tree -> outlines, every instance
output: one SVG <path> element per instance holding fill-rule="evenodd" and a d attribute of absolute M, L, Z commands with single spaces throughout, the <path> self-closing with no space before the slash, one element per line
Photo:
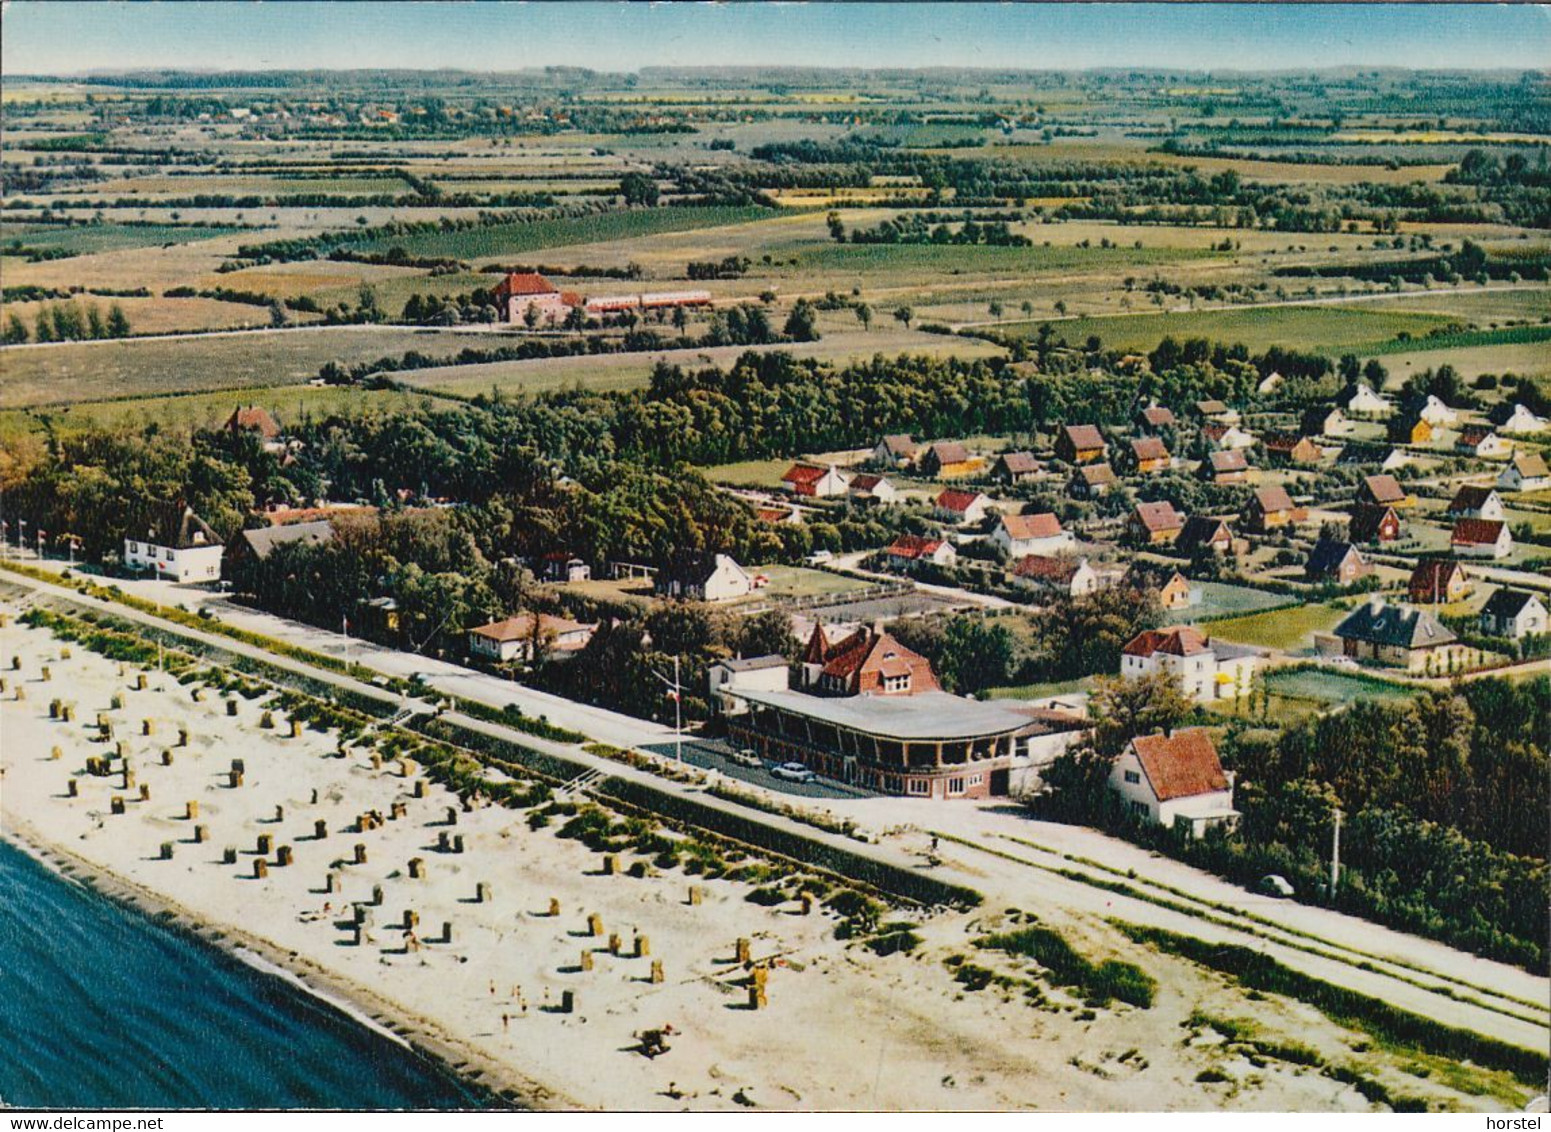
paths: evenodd
<path fill-rule="evenodd" d="M 998 620 L 981 617 L 958 616 L 949 620 L 944 629 L 938 668 L 938 673 L 947 689 L 960 694 L 969 694 L 1010 682 L 1017 668 L 1017 644 L 1007 625 Z"/>
<path fill-rule="evenodd" d="M 1020 310 L 1026 318 L 1031 318 L 1034 310 L 1034 306 L 1032 302 L 1028 300 L 1024 300 L 1020 305 Z"/>
<path fill-rule="evenodd" d="M 909 329 L 914 316 L 914 313 L 911 307 L 903 305 L 896 308 L 893 313 L 895 320 L 903 324 L 906 329 Z"/>
<path fill-rule="evenodd" d="M 290 317 L 282 302 L 277 299 L 269 303 L 269 313 L 271 326 L 278 328 L 288 326 L 290 322 Z"/>
<path fill-rule="evenodd" d="M 129 336 L 131 328 L 129 321 L 120 305 L 115 302 L 110 308 L 107 320 L 107 336 L 111 338 L 121 338 Z"/>
<path fill-rule="evenodd" d="M 620 191 L 626 205 L 656 206 L 659 198 L 659 188 L 655 179 L 646 174 L 638 172 L 630 172 L 623 175 L 620 180 Z"/>
<path fill-rule="evenodd" d="M 1130 740 L 1138 736 L 1170 731 L 1195 709 L 1177 677 L 1166 671 L 1135 678 L 1098 676 L 1089 699 L 1089 716 L 1095 721 L 1093 745 L 1100 754 L 1112 758 L 1118 756 Z"/>
<path fill-rule="evenodd" d="M 784 333 L 789 337 L 797 341 L 814 341 L 819 337 L 816 327 L 816 311 L 807 299 L 799 299 L 793 307 L 785 324 Z"/>
<path fill-rule="evenodd" d="M 1057 300 L 1054 305 L 1054 308 L 1059 316 L 1065 317 L 1067 311 L 1067 305 L 1064 300 Z"/>
<path fill-rule="evenodd" d="M 993 300 L 988 304 L 988 310 L 991 316 L 995 320 L 1000 321 L 1002 317 L 1004 308 L 1000 302 Z"/>
<path fill-rule="evenodd" d="M 737 650 L 742 656 L 751 657 L 770 655 L 779 655 L 789 660 L 796 656 L 800 644 L 792 632 L 790 616 L 782 610 L 772 609 L 743 620 L 737 638 Z"/>
<path fill-rule="evenodd" d="M 865 331 L 870 330 L 870 326 L 873 316 L 872 308 L 866 302 L 856 304 L 854 310 L 855 316 Z"/>
<path fill-rule="evenodd" d="M 30 337 L 25 325 L 17 314 L 13 311 L 8 313 L 4 332 L 0 337 L 0 341 L 8 345 L 26 343 Z"/>
<path fill-rule="evenodd" d="M 526 308 L 523 315 L 523 322 L 526 328 L 531 331 L 536 329 L 540 320 L 540 313 L 536 304 L 530 303 Z"/>

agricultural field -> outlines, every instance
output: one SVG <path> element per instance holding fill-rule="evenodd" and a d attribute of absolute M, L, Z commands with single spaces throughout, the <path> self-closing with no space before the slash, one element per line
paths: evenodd
<path fill-rule="evenodd" d="M 75 256 L 142 247 L 157 247 L 194 242 L 232 234 L 243 229 L 229 226 L 168 224 L 103 224 L 69 225 L 6 223 L 0 225 L 0 250 L 17 246 Z"/>

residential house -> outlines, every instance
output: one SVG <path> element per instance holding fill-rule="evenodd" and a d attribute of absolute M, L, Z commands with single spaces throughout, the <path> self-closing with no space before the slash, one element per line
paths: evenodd
<path fill-rule="evenodd" d="M 1130 439 L 1130 447 L 1135 470 L 1139 474 L 1149 474 L 1168 470 L 1171 465 L 1170 453 L 1160 438 L 1151 436 Z"/>
<path fill-rule="evenodd" d="M 1394 472 L 1414 459 L 1405 449 L 1388 444 L 1374 445 L 1359 443 L 1347 443 L 1341 450 L 1337 459 L 1337 465 L 1345 466 L 1377 465 L 1383 472 Z"/>
<path fill-rule="evenodd" d="M 468 648 L 472 655 L 500 663 L 533 663 L 535 657 L 554 659 L 567 659 L 585 647 L 597 627 L 546 614 L 525 612 L 468 630 Z"/>
<path fill-rule="evenodd" d="M 1303 509 L 1296 507 L 1286 489 L 1278 484 L 1257 488 L 1247 505 L 1244 515 L 1245 524 L 1250 530 L 1264 534 L 1276 528 L 1291 525 L 1302 520 L 1305 516 Z"/>
<path fill-rule="evenodd" d="M 1207 399 L 1195 402 L 1194 409 L 1203 419 L 1233 423 L 1238 421 L 1239 414 L 1222 401 L 1217 399 Z"/>
<path fill-rule="evenodd" d="M 906 534 L 897 537 L 884 551 L 886 565 L 894 569 L 908 571 L 922 561 L 940 566 L 950 566 L 956 562 L 957 553 L 953 545 L 945 540 L 910 534 Z"/>
<path fill-rule="evenodd" d="M 1174 427 L 1177 423 L 1174 413 L 1168 408 L 1155 405 L 1151 405 L 1141 410 L 1137 418 L 1139 426 L 1151 432 L 1156 433 L 1160 430 Z"/>
<path fill-rule="evenodd" d="M 1213 422 L 1204 425 L 1201 431 L 1213 449 L 1222 450 L 1249 449 L 1255 445 L 1255 436 L 1235 424 Z"/>
<path fill-rule="evenodd" d="M 1385 474 L 1365 476 L 1358 486 L 1356 496 L 1358 502 L 1397 507 L 1407 506 L 1412 502 L 1405 491 L 1393 476 Z"/>
<path fill-rule="evenodd" d="M 591 579 L 591 568 L 585 560 L 566 552 L 561 551 L 546 554 L 541 561 L 541 575 L 546 581 L 563 584 L 587 581 Z"/>
<path fill-rule="evenodd" d="M 1390 415 L 1394 410 L 1394 405 L 1390 399 L 1378 393 L 1367 382 L 1359 382 L 1354 385 L 1348 386 L 1337 396 L 1337 401 L 1349 416 L 1382 417 Z"/>
<path fill-rule="evenodd" d="M 1003 549 L 1011 559 L 1027 555 L 1055 553 L 1072 547 L 1075 541 L 1071 533 L 1063 530 L 1059 521 L 1052 512 L 1002 517 L 988 539 Z"/>
<path fill-rule="evenodd" d="M 859 628 L 849 635 L 836 641 L 830 641 L 823 624 L 815 625 L 802 660 L 803 686 L 820 694 L 840 696 L 875 695 L 912 695 L 941 690 L 928 660 L 900 643 L 879 625 Z"/>
<path fill-rule="evenodd" d="M 1346 585 L 1372 573 L 1372 568 L 1354 543 L 1322 537 L 1317 542 L 1311 552 L 1305 566 L 1305 578 L 1311 582 L 1334 582 L 1340 585 Z"/>
<path fill-rule="evenodd" d="M 1513 455 L 1514 445 L 1500 436 L 1488 426 L 1468 425 L 1461 430 L 1455 444 L 1456 451 L 1461 454 L 1483 459 L 1505 459 Z"/>
<path fill-rule="evenodd" d="M 1192 516 L 1186 522 L 1175 544 L 1180 551 L 1192 555 L 1205 548 L 1218 555 L 1230 553 L 1233 549 L 1233 536 L 1229 525 L 1223 520 L 1202 516 Z"/>
<path fill-rule="evenodd" d="M 1462 485 L 1457 491 L 1446 512 L 1450 519 L 1466 518 L 1505 519 L 1505 511 L 1501 498 L 1495 489 L 1489 486 Z"/>
<path fill-rule="evenodd" d="M 1450 558 L 1425 558 L 1418 562 L 1411 575 L 1408 585 L 1408 597 L 1413 605 L 1454 603 L 1466 596 L 1472 588 L 1472 580 L 1462 564 Z"/>
<path fill-rule="evenodd" d="M 1108 462 L 1077 467 L 1068 485 L 1068 489 L 1071 494 L 1080 498 L 1095 499 L 1105 494 L 1118 483 L 1118 479 Z"/>
<path fill-rule="evenodd" d="M 1169 828 L 1181 827 L 1197 839 L 1214 826 L 1232 827 L 1240 817 L 1233 807 L 1233 776 L 1224 770 L 1207 729 L 1191 728 L 1134 738 L 1116 760 L 1110 772 L 1107 787 L 1117 795 L 1128 813 L 1141 823 Z"/>
<path fill-rule="evenodd" d="M 912 437 L 900 433 L 883 436 L 873 450 L 871 460 L 877 466 L 899 469 L 907 468 L 913 463 L 919 451 L 919 447 Z"/>
<path fill-rule="evenodd" d="M 1303 413 L 1300 422 L 1300 430 L 1304 435 L 1313 437 L 1326 436 L 1333 436 L 1348 430 L 1347 420 L 1344 413 L 1339 407 L 1327 406 L 1312 406 Z"/>
<path fill-rule="evenodd" d="M 1410 606 L 1388 604 L 1380 594 L 1375 593 L 1364 603 L 1348 614 L 1334 630 L 1334 635 L 1341 643 L 1343 655 L 1355 659 L 1370 659 L 1380 663 L 1399 666 L 1413 672 L 1446 664 L 1449 647 L 1457 642 L 1457 637 L 1430 613 Z"/>
<path fill-rule="evenodd" d="M 1200 703 L 1237 698 L 1250 692 L 1253 669 L 1265 655 L 1263 650 L 1208 638 L 1192 626 L 1173 626 L 1163 630 L 1146 630 L 1127 643 L 1122 650 L 1121 676 L 1130 679 L 1163 672 L 1177 679 L 1188 698 Z"/>
<path fill-rule="evenodd" d="M 1161 608 L 1167 611 L 1183 609 L 1200 602 L 1200 590 L 1193 590 L 1185 576 L 1177 571 L 1172 571 L 1169 577 L 1158 586 L 1158 599 Z"/>
<path fill-rule="evenodd" d="M 1307 465 L 1319 462 L 1324 455 L 1320 446 L 1307 436 L 1282 433 L 1267 433 L 1263 441 L 1268 455 L 1277 463 L 1292 465 Z"/>
<path fill-rule="evenodd" d="M 1395 541 L 1400 537 L 1402 526 L 1399 516 L 1393 507 L 1368 503 L 1360 503 L 1353 506 L 1348 526 L 1348 535 L 1353 542 L 1361 544 L 1374 544 Z"/>
<path fill-rule="evenodd" d="M 1138 541 L 1147 545 L 1170 545 L 1179 537 L 1184 525 L 1184 519 L 1169 501 L 1138 502 L 1128 524 L 1130 532 Z"/>
<path fill-rule="evenodd" d="M 1521 453 L 1513 458 L 1497 479 L 1497 486 L 1503 490 L 1516 491 L 1536 491 L 1551 487 L 1551 470 L 1547 466 L 1544 456 L 1539 453 Z"/>
<path fill-rule="evenodd" d="M 334 525 L 329 519 L 280 524 L 241 531 L 228 544 L 223 561 L 223 571 L 234 578 L 239 578 L 245 565 L 250 562 L 264 562 L 280 546 L 292 543 L 318 545 L 331 541 L 334 536 Z"/>
<path fill-rule="evenodd" d="M 1016 484 L 1032 478 L 1042 470 L 1040 464 L 1030 452 L 1013 452 L 998 455 L 991 467 L 990 478 L 994 481 L 1007 484 Z"/>
<path fill-rule="evenodd" d="M 1457 420 L 1457 413 L 1443 402 L 1435 395 L 1429 394 L 1419 408 L 1415 410 L 1419 418 L 1424 420 L 1435 428 L 1454 424 Z"/>
<path fill-rule="evenodd" d="M 945 489 L 933 500 L 933 512 L 936 517 L 962 525 L 976 524 L 983 520 L 992 502 L 984 493 L 953 489 Z"/>
<path fill-rule="evenodd" d="M 852 475 L 848 488 L 850 497 L 858 501 L 888 505 L 898 502 L 900 494 L 887 479 L 880 475 L 868 473 Z"/>
<path fill-rule="evenodd" d="M 1532 593 L 1502 587 L 1494 592 L 1481 610 L 1480 621 L 1482 633 L 1518 640 L 1530 635 L 1548 633 L 1548 610 L 1540 597 Z"/>
<path fill-rule="evenodd" d="M 498 282 L 494 291 L 495 300 L 504 320 L 508 323 L 525 323 L 535 319 L 537 323 L 550 324 L 563 321 L 570 312 L 572 306 L 555 286 L 541 275 L 534 273 L 509 273 Z"/>
<path fill-rule="evenodd" d="M 1284 378 L 1279 372 L 1274 371 L 1264 376 L 1257 386 L 1256 393 L 1263 396 L 1273 393 L 1283 384 Z"/>
<path fill-rule="evenodd" d="M 214 582 L 220 578 L 225 547 L 212 528 L 181 500 L 144 506 L 126 525 L 123 564 L 130 571 L 151 571 L 160 579 L 180 583 Z"/>
<path fill-rule="evenodd" d="M 1433 441 L 1434 427 L 1431 422 L 1422 417 L 1413 414 L 1391 418 L 1388 428 L 1388 438 L 1395 443 L 1416 446 L 1428 445 Z"/>
<path fill-rule="evenodd" d="M 1241 450 L 1212 451 L 1206 459 L 1199 465 L 1197 471 L 1198 478 L 1211 483 L 1223 484 L 1242 483 L 1248 479 L 1249 465 L 1245 452 Z"/>
<path fill-rule="evenodd" d="M 789 524 L 799 524 L 802 520 L 802 513 L 794 507 L 784 506 L 756 505 L 754 509 L 755 517 L 761 522 L 772 525 Z"/>
<path fill-rule="evenodd" d="M 1513 541 L 1507 522 L 1503 520 L 1473 519 L 1460 519 L 1455 522 L 1450 539 L 1451 549 L 1454 554 L 1467 557 L 1502 558 L 1508 556 L 1513 550 Z"/>
<path fill-rule="evenodd" d="M 712 602 L 735 600 L 751 593 L 756 586 L 753 577 L 728 555 L 698 551 L 678 551 L 671 555 L 655 576 L 655 586 L 659 595 L 663 597 Z"/>
<path fill-rule="evenodd" d="M 928 446 L 921 454 L 917 462 L 918 469 L 926 476 L 945 479 L 962 477 L 973 474 L 985 466 L 981 458 L 972 456 L 961 442 L 940 442 Z"/>
<path fill-rule="evenodd" d="M 251 431 L 257 433 L 265 450 L 274 453 L 284 451 L 281 426 L 267 408 L 251 405 L 239 406 L 223 424 L 221 430 L 234 434 Z"/>
<path fill-rule="evenodd" d="M 791 467 L 782 477 L 782 488 L 795 495 L 818 498 L 843 496 L 847 493 L 849 482 L 846 476 L 838 471 L 833 465 L 824 466 L 799 462 Z"/>
<path fill-rule="evenodd" d="M 1074 597 L 1093 592 L 1100 587 L 1100 575 L 1092 567 L 1086 557 L 1029 554 L 1019 559 L 1010 567 L 1014 579 L 1036 588 L 1058 591 Z"/>
<path fill-rule="evenodd" d="M 1534 413 L 1521 403 L 1515 403 L 1499 423 L 1499 431 L 1509 435 L 1521 435 L 1543 431 L 1547 426 L 1547 420 Z"/>
<path fill-rule="evenodd" d="M 1055 452 L 1059 458 L 1073 464 L 1085 464 L 1103 461 L 1106 457 L 1107 447 L 1100 430 L 1092 424 L 1063 426 L 1058 432 L 1055 443 Z"/>

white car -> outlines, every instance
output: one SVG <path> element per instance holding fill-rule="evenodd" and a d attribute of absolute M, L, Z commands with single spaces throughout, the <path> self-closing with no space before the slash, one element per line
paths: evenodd
<path fill-rule="evenodd" d="M 729 760 L 735 764 L 746 767 L 757 768 L 761 767 L 763 763 L 757 752 L 750 748 L 746 748 L 736 751 L 728 756 Z"/>
<path fill-rule="evenodd" d="M 770 773 L 777 778 L 800 783 L 808 783 L 814 781 L 816 777 L 814 773 L 802 763 L 796 762 L 787 762 L 771 767 Z"/>
<path fill-rule="evenodd" d="M 804 560 L 807 564 L 816 566 L 827 563 L 833 560 L 833 553 L 828 550 L 818 550 L 806 556 Z"/>

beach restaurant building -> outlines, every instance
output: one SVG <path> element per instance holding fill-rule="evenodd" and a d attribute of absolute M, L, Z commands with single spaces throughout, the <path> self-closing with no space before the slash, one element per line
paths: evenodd
<path fill-rule="evenodd" d="M 876 793 L 926 799 L 981 799 L 1037 789 L 1040 771 L 1084 730 L 1084 720 L 1057 712 L 1015 709 L 956 696 L 940 690 L 925 661 L 883 632 L 863 627 L 835 644 L 819 646 L 830 660 L 813 662 L 814 644 L 802 669 L 807 690 L 724 677 L 714 692 L 732 742 L 753 748 L 770 761 L 800 761 L 820 774 Z M 856 669 L 859 681 L 836 669 Z M 878 668 L 876 681 L 866 679 L 870 667 Z"/>

